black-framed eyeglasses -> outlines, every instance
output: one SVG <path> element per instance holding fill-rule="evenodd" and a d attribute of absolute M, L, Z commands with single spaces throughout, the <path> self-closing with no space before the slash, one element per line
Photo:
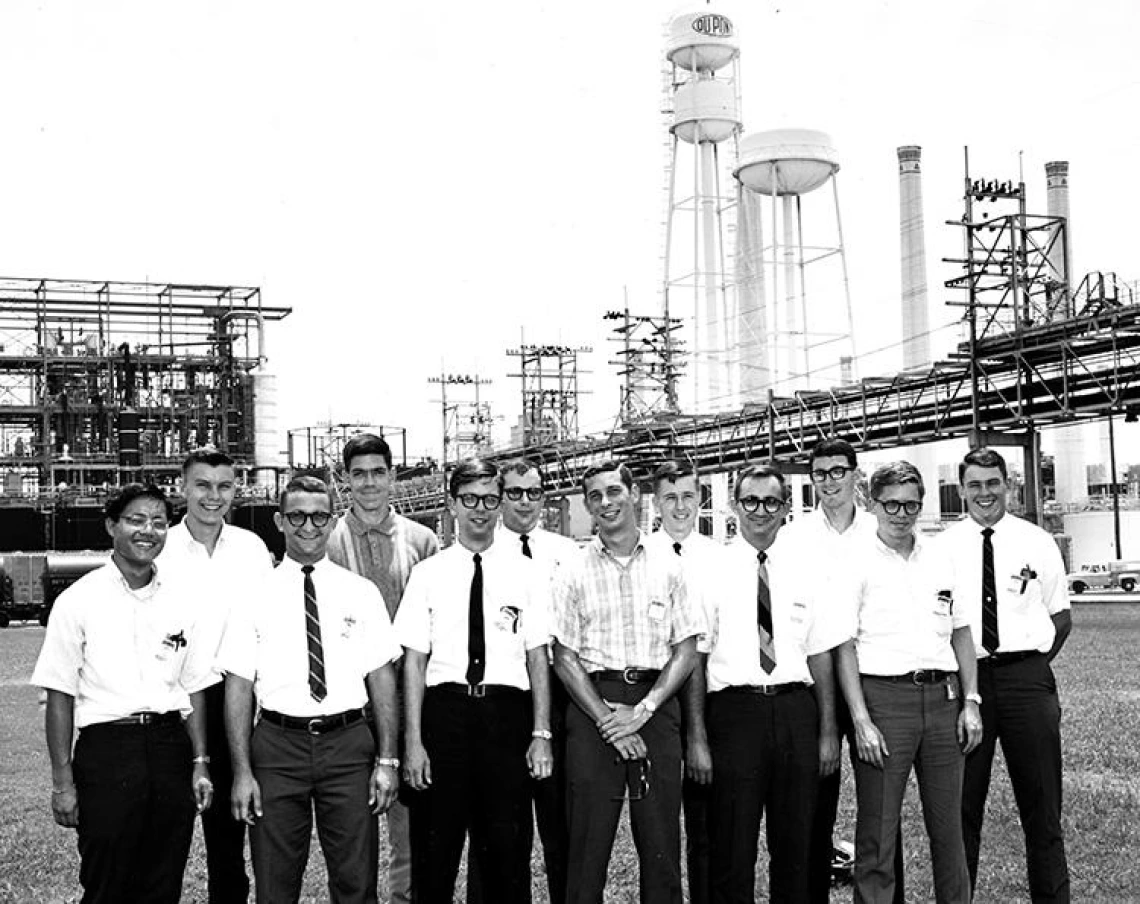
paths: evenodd
<path fill-rule="evenodd" d="M 315 528 L 321 529 L 327 525 L 333 516 L 332 513 L 324 511 L 309 512 L 297 511 L 293 511 L 282 514 L 283 516 L 292 527 L 301 528 L 305 524 L 306 520 L 310 520 Z"/>
<path fill-rule="evenodd" d="M 507 499 L 514 502 L 520 501 L 524 494 L 529 501 L 537 501 L 544 497 L 544 490 L 540 488 L 534 487 L 525 489 L 517 487 L 503 489 L 504 494 Z"/>
<path fill-rule="evenodd" d="M 835 466 L 828 469 L 813 469 L 810 473 L 811 479 L 816 483 L 822 483 L 828 478 L 834 481 L 839 481 L 843 479 L 855 469 L 845 466 Z"/>
<path fill-rule="evenodd" d="M 762 507 L 765 512 L 770 514 L 774 514 L 781 510 L 785 504 L 784 500 L 774 497 L 759 497 L 750 495 L 742 498 L 738 501 L 741 508 L 748 513 L 755 513 Z"/>
<path fill-rule="evenodd" d="M 897 515 L 900 511 L 904 511 L 909 516 L 917 515 L 922 509 L 923 505 L 921 501 L 908 500 L 904 502 L 896 500 L 888 500 L 886 501 L 876 500 L 878 503 L 888 515 Z"/>
<path fill-rule="evenodd" d="M 138 530 L 148 526 L 153 530 L 161 532 L 169 529 L 169 521 L 163 516 L 152 518 L 144 514 L 133 514 L 121 516 L 120 520 L 133 529 Z"/>
<path fill-rule="evenodd" d="M 482 503 L 483 507 L 489 511 L 499 509 L 501 502 L 501 497 L 496 494 L 487 494 L 463 493 L 455 497 L 464 508 L 469 509 L 475 509 Z"/>
<path fill-rule="evenodd" d="M 646 758 L 623 760 L 619 758 L 617 762 L 624 762 L 626 771 L 623 793 L 612 800 L 625 800 L 636 801 L 645 799 L 648 795 L 650 790 L 651 760 Z"/>

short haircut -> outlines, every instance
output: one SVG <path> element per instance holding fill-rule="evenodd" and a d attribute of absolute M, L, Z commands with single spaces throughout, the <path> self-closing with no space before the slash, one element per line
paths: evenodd
<path fill-rule="evenodd" d="M 288 497 L 291 493 L 304 493 L 323 494 L 329 499 L 330 512 L 334 507 L 334 501 L 330 490 L 325 481 L 311 475 L 300 475 L 290 479 L 282 491 L 279 500 L 279 511 L 283 513 Z"/>
<path fill-rule="evenodd" d="M 1008 480 L 1008 471 L 1004 457 L 994 449 L 987 447 L 979 447 L 968 452 L 959 465 L 959 483 L 963 483 L 966 470 L 971 465 L 984 468 L 998 468 L 1004 480 Z"/>
<path fill-rule="evenodd" d="M 476 457 L 471 457 L 458 462 L 451 473 L 448 486 L 450 496 L 455 499 L 459 492 L 459 488 L 470 483 L 485 479 L 495 479 L 499 477 L 499 470 L 493 462 Z"/>
<path fill-rule="evenodd" d="M 780 468 L 774 464 L 762 463 L 754 463 L 745 466 L 737 472 L 734 483 L 734 501 L 740 501 L 740 488 L 746 480 L 757 478 L 775 478 L 779 483 L 786 501 L 789 491 L 785 476 Z"/>
<path fill-rule="evenodd" d="M 580 483 L 582 490 L 586 492 L 588 481 L 603 473 L 617 472 L 622 482 L 628 490 L 632 491 L 634 486 L 634 478 L 631 470 L 624 464 L 611 459 L 589 467 L 582 476 Z"/>
<path fill-rule="evenodd" d="M 193 465 L 200 464 L 210 467 L 234 466 L 234 460 L 227 454 L 210 446 L 191 451 L 184 460 L 180 470 L 184 476 Z"/>
<path fill-rule="evenodd" d="M 857 468 L 857 460 L 856 451 L 850 443 L 838 438 L 826 438 L 817 443 L 811 451 L 809 461 L 809 468 L 813 466 L 817 459 L 828 457 L 844 457 L 847 461 L 849 467 L 853 469 Z"/>
<path fill-rule="evenodd" d="M 873 473 L 869 482 L 869 495 L 872 500 L 878 501 L 878 497 L 881 490 L 888 486 L 897 485 L 913 484 L 917 485 L 921 500 L 925 495 L 925 485 L 921 474 L 917 467 L 909 462 L 900 460 L 881 465 Z"/>
<path fill-rule="evenodd" d="M 162 489 L 153 484 L 130 483 L 125 485 L 116 493 L 110 496 L 104 507 L 104 517 L 114 522 L 118 522 L 128 505 L 136 499 L 144 497 L 153 499 L 163 504 L 167 520 L 173 520 L 173 506 Z"/>
<path fill-rule="evenodd" d="M 651 479 L 654 494 L 659 490 L 662 483 L 667 482 L 674 484 L 680 479 L 687 477 L 697 477 L 697 471 L 695 465 L 689 461 L 677 459 L 664 462 L 654 472 Z"/>
<path fill-rule="evenodd" d="M 392 467 L 392 453 L 390 447 L 383 438 L 370 433 L 362 433 L 354 436 L 343 446 L 342 455 L 344 466 L 346 470 L 351 468 L 351 462 L 354 457 L 373 454 L 381 456 L 390 471 Z"/>
<path fill-rule="evenodd" d="M 546 489 L 546 477 L 540 465 L 533 460 L 519 457 L 506 460 L 498 464 L 500 485 L 501 486 L 507 474 L 513 473 L 522 476 L 534 471 L 539 475 L 541 488 Z"/>

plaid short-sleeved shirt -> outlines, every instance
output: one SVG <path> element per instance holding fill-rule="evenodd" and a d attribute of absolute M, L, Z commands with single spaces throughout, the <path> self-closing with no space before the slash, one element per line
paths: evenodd
<path fill-rule="evenodd" d="M 553 634 L 560 643 L 576 652 L 587 671 L 633 667 L 662 669 L 669 660 L 673 646 L 690 637 L 700 637 L 707 632 L 704 613 L 689 601 L 678 557 L 668 548 L 655 548 L 640 537 L 632 555 L 624 565 L 596 537 L 575 556 L 562 563 L 555 580 L 553 611 Z"/>

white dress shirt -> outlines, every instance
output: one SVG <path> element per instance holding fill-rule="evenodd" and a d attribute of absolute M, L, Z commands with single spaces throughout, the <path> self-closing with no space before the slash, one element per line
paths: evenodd
<path fill-rule="evenodd" d="M 177 581 L 199 611 L 199 623 L 204 642 L 211 646 L 216 656 L 230 611 L 239 602 L 261 593 L 265 582 L 273 569 L 273 559 L 264 542 L 253 532 L 227 524 L 223 525 L 212 554 L 208 552 L 206 545 L 193 538 L 184 519 L 169 530 L 164 548 L 156 562 L 166 580 Z"/>
<path fill-rule="evenodd" d="M 645 542 L 648 547 L 659 547 L 661 554 L 678 556 L 690 604 L 704 614 L 706 624 L 711 626 L 715 612 L 716 597 L 722 585 L 725 550 L 726 546 L 694 530 L 683 540 L 677 541 L 664 530 L 659 530 L 646 537 Z M 711 650 L 709 635 L 698 636 L 697 643 L 698 652 L 707 653 Z M 675 546 L 679 542 L 682 550 L 678 555 Z"/>
<path fill-rule="evenodd" d="M 148 586 L 133 591 L 112 561 L 79 579 L 59 596 L 53 607 L 42 648 L 30 684 L 68 694 L 75 698 L 74 719 L 77 728 L 123 718 L 137 712 L 180 712 L 187 717 L 191 711 L 190 696 L 218 680 L 212 669 L 214 648 L 197 633 L 198 610 L 177 583 L 167 582 L 160 570 Z"/>
<path fill-rule="evenodd" d="M 877 528 L 877 518 L 856 504 L 852 523 L 842 532 L 833 527 L 823 508 L 817 508 L 781 528 L 779 542 L 793 547 L 797 556 L 808 562 L 812 585 L 821 595 L 834 599 L 838 594 L 852 567 L 851 559 L 859 555 L 859 550 L 874 538 Z"/>
<path fill-rule="evenodd" d="M 226 628 L 218 658 L 218 667 L 227 673 L 253 681 L 256 698 L 263 708 L 302 718 L 331 715 L 363 707 L 368 701 L 364 678 L 373 671 L 398 659 L 401 654 L 381 594 L 372 582 L 323 558 L 316 563 L 312 575 L 318 608 L 328 696 L 320 703 L 311 697 L 309 687 L 309 663 L 302 565 L 287 556 L 267 578 L 261 592 L 235 607 Z"/>
<path fill-rule="evenodd" d="M 527 532 L 528 544 L 532 554 L 531 558 L 543 571 L 550 578 L 560 565 L 573 557 L 580 547 L 573 539 L 547 530 L 537 525 L 533 530 Z M 522 556 L 521 534 L 506 527 L 500 522 L 495 535 L 495 544 L 506 550 L 512 549 Z"/>
<path fill-rule="evenodd" d="M 474 568 L 473 553 L 458 543 L 418 564 L 413 568 L 395 624 L 398 640 L 405 648 L 429 655 L 426 676 L 426 686 L 455 682 L 467 683 L 470 594 Z M 485 648 L 486 654 L 484 683 L 530 689 L 525 652 L 546 645 L 550 639 L 549 616 L 549 579 L 541 568 L 509 546 L 495 542 L 481 554 Z"/>
<path fill-rule="evenodd" d="M 855 620 L 849 623 L 848 637 L 854 637 L 860 674 L 891 676 L 922 669 L 957 671 L 958 664 L 950 642 L 953 630 L 968 625 L 968 619 L 956 604 L 952 594 L 953 580 L 951 565 L 935 544 L 918 535 L 910 556 L 904 556 L 888 547 L 875 535 L 860 549 L 849 590 L 851 604 L 840 607 L 855 612 Z"/>
<path fill-rule="evenodd" d="M 828 651 L 850 638 L 849 625 L 842 619 L 831 617 L 809 588 L 810 560 L 803 559 L 794 548 L 779 536 L 767 552 L 766 562 L 771 602 L 772 629 L 776 666 L 769 674 L 760 665 L 757 599 L 759 575 L 758 551 L 739 535 L 719 554 L 715 596 L 710 600 L 711 650 L 707 665 L 709 693 L 731 686 L 782 684 L 792 682 L 813 683 L 806 657 Z"/>
<path fill-rule="evenodd" d="M 1070 608 L 1064 564 L 1056 542 L 1046 531 L 1020 518 L 1006 513 L 993 527 L 992 543 L 994 551 L 995 579 L 998 604 L 999 652 L 1035 650 L 1048 653 L 1055 638 L 1055 628 L 1051 616 Z M 969 517 L 946 529 L 937 542 L 954 567 L 954 599 L 970 625 L 979 659 L 988 655 L 982 646 L 982 526 Z"/>

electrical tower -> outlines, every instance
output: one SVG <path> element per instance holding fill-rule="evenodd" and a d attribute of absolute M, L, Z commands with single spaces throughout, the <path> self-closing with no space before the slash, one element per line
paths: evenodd
<path fill-rule="evenodd" d="M 430 377 L 427 382 L 440 384 L 442 423 L 442 447 L 441 472 L 446 473 L 448 462 L 478 455 L 489 448 L 492 419 L 489 404 L 480 400 L 480 386 L 490 384 L 491 380 L 468 374 L 442 374 L 438 377 Z M 448 386 L 472 387 L 474 398 L 462 401 L 448 400 Z"/>
<path fill-rule="evenodd" d="M 583 346 L 573 348 L 561 345 L 541 345 L 523 344 L 517 349 L 509 349 L 507 355 L 521 358 L 521 373 L 508 375 L 521 378 L 522 392 L 521 445 L 526 446 L 571 440 L 578 436 L 578 397 L 581 393 L 578 382 L 579 375 L 586 372 L 578 370 L 578 354 L 594 351 L 591 347 Z"/>
<path fill-rule="evenodd" d="M 681 327 L 681 318 L 633 315 L 627 309 L 607 312 L 602 319 L 618 321 L 614 328 L 615 340 L 621 343 L 617 359 L 609 362 L 619 368 L 618 374 L 623 377 L 619 414 L 622 425 L 634 424 L 678 415 L 677 384 L 682 368 L 682 342 L 674 335 Z"/>

